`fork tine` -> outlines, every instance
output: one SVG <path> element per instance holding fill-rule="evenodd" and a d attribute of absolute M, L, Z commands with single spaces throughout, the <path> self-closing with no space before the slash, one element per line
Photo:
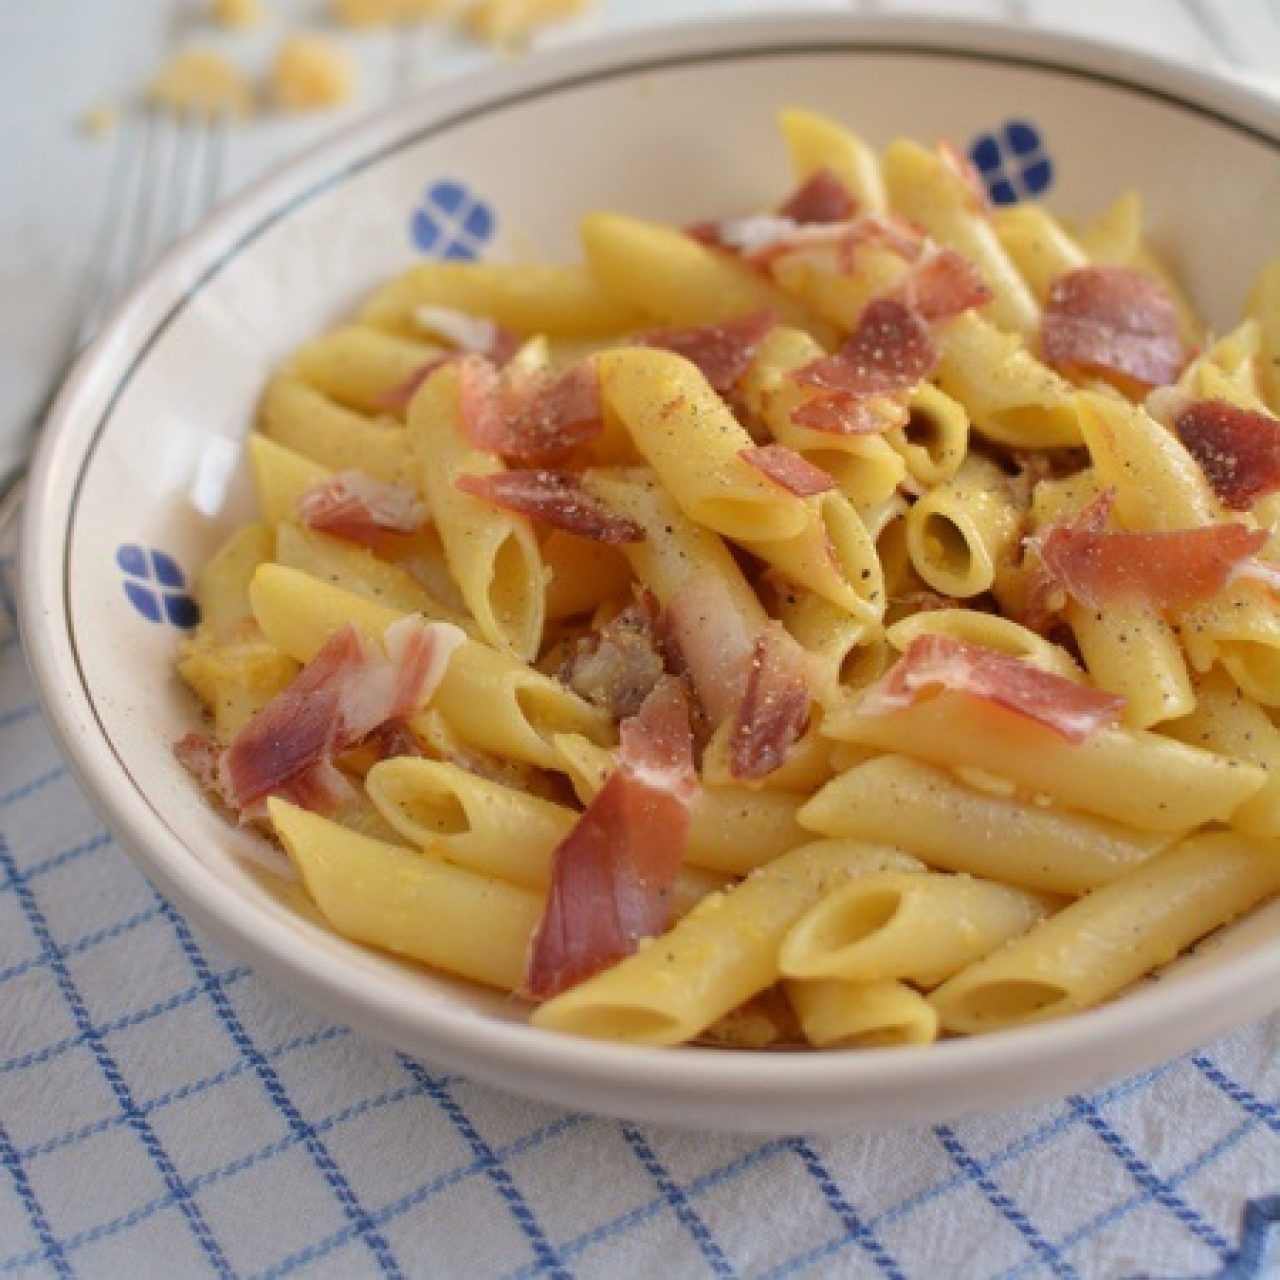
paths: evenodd
<path fill-rule="evenodd" d="M 143 111 L 143 142 L 138 177 L 135 187 L 132 213 L 123 247 L 123 257 L 117 283 L 116 295 L 138 276 L 147 259 L 156 216 L 157 192 L 163 190 L 163 182 L 157 183 L 156 174 L 164 171 L 164 130 L 162 113 L 154 107 L 145 107 Z"/>
<path fill-rule="evenodd" d="M 198 217 L 204 217 L 212 210 L 220 198 L 226 154 L 229 126 L 227 114 L 223 111 L 214 113 L 206 118 L 206 135 L 204 153 L 204 180 L 198 195 Z"/>
<path fill-rule="evenodd" d="M 80 349 L 91 335 L 98 315 L 103 311 L 112 289 L 112 266 L 120 228 L 124 221 L 133 174 L 142 142 L 142 125 L 135 112 L 129 111 L 124 114 L 115 138 L 105 194 L 91 248 L 90 256 L 74 305 L 77 324 L 71 339 L 71 354 Z"/>

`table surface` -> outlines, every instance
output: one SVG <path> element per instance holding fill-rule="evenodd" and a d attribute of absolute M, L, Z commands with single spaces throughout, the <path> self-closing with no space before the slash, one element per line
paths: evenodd
<path fill-rule="evenodd" d="M 195 933 L 131 866 L 71 782 L 41 722 L 12 628 L 12 548 L 0 550 L 0 1273 L 69 1275 L 796 1276 L 1214 1276 L 1224 1280 L 1280 1275 L 1280 1106 L 1280 1019 L 1261 1024 L 1143 1076 L 1035 1109 L 874 1138 L 744 1139 L 601 1121 L 522 1101 L 415 1063 L 298 1008 Z M 0 7 L 0 173 L 0 453 L 43 394 L 75 327 L 113 148 L 76 130 L 84 109 L 127 99 L 172 49 L 197 44 L 225 48 L 247 67 L 262 69 L 284 28 L 323 26 L 320 0 L 270 0 L 271 25 L 239 35 L 209 30 L 195 4 L 160 0 L 11 0 Z M 589 20 L 546 36 L 551 45 L 654 21 L 731 12 L 859 8 L 971 15 L 1089 33 L 1270 85 L 1280 73 L 1280 2 L 1269 0 L 970 0 L 805 4 L 743 0 L 601 0 Z M 445 77 L 489 64 L 495 55 L 445 31 L 344 35 L 363 80 L 359 101 L 336 113 L 256 122 L 229 138 L 221 191 L 228 196 L 272 163 L 368 110 Z"/>

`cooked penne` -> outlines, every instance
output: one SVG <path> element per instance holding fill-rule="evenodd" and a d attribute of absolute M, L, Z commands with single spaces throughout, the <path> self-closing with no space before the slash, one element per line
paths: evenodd
<path fill-rule="evenodd" d="M 505 469 L 496 457 L 471 445 L 461 421 L 458 366 L 449 365 L 436 371 L 415 395 L 408 411 L 409 441 L 452 574 L 483 638 L 495 647 L 530 662 L 539 651 L 545 616 L 545 574 L 533 526 L 527 518 L 499 510 L 458 488 L 458 481 L 464 476 L 487 476 Z"/>
<path fill-rule="evenodd" d="M 985 197 L 977 195 L 959 166 L 948 162 L 940 150 L 931 152 L 908 140 L 900 139 L 890 144 L 884 155 L 884 174 L 892 210 L 925 229 L 940 242 L 954 247 L 978 267 L 995 297 L 984 310 L 989 320 L 1014 333 L 1030 337 L 1038 330 L 1039 310 L 1034 298 L 1001 244 L 984 206 Z"/>
<path fill-rule="evenodd" d="M 937 1039 L 938 1016 L 925 998 L 906 984 L 897 981 L 847 982 L 837 979 L 786 982 L 785 988 L 807 1042 L 817 1048 L 838 1048 L 928 1044 Z"/>
<path fill-rule="evenodd" d="M 331 330 L 298 349 L 289 362 L 289 369 L 296 377 L 341 406 L 361 413 L 377 415 L 402 411 L 397 394 L 431 361 L 444 353 L 440 345 L 426 341 L 417 341 L 368 326 L 354 325 Z"/>
<path fill-rule="evenodd" d="M 1058 804 L 1151 831 L 1184 831 L 1206 822 L 1229 820 L 1236 810 L 1266 783 L 1265 772 L 1147 732 L 1107 728 L 1074 745 L 1045 727 L 1001 707 L 946 690 L 927 700 L 888 714 L 859 715 L 856 705 L 827 713 L 823 731 L 833 738 L 897 752 L 943 766 L 975 768 L 1008 780 L 1029 797 L 1045 796 Z"/>
<path fill-rule="evenodd" d="M 639 1044 L 672 1045 L 691 1040 L 729 1011 L 775 983 L 779 979 L 778 949 L 789 925 L 825 891 L 854 877 L 886 870 L 912 870 L 920 865 L 905 854 L 850 842 L 832 841 L 802 846 L 759 869 L 737 885 L 703 901 L 665 935 L 608 970 L 585 981 L 540 1006 L 531 1017 L 537 1027 Z"/>
<path fill-rule="evenodd" d="M 962 971 L 928 997 L 946 1030 L 970 1032 L 989 1031 L 1023 1025 L 1096 1005 L 1158 966 L 1174 960 L 1181 951 L 1280 888 L 1280 853 L 1273 844 L 1251 842 L 1231 833 L 1218 833 L 1191 838 L 1126 876 L 1068 906 L 998 952 Z"/>
<path fill-rule="evenodd" d="M 811 517 L 806 502 L 765 477 L 739 455 L 754 443 L 693 363 L 671 352 L 636 346 L 607 353 L 598 358 L 602 394 L 612 410 L 618 414 L 638 448 L 688 518 L 722 535 L 765 542 L 792 538 L 800 534 Z"/>
<path fill-rule="evenodd" d="M 968 598 L 991 590 L 1000 571 L 1011 565 L 1019 544 L 1023 515 L 999 466 L 972 455 L 952 479 L 932 490 L 912 507 L 905 520 L 906 545 L 915 572 L 932 588 L 947 597 Z"/>
<path fill-rule="evenodd" d="M 804 308 L 749 267 L 704 246 L 678 229 L 615 214 L 591 214 L 581 220 L 580 232 L 590 271 L 609 293 L 660 322 L 681 325 L 699 325 L 735 318 L 751 312 L 771 311 L 786 323 L 811 332 L 826 346 L 835 338 L 829 327 L 807 314 Z"/>
<path fill-rule="evenodd" d="M 827 784 L 798 813 L 800 825 L 819 835 L 878 843 L 890 841 L 934 867 L 1044 892 L 1079 895 L 1117 878 L 1163 851 L 1179 834 L 1146 831 L 1088 815 L 969 787 L 946 770 L 888 754 L 854 765 Z"/>
<path fill-rule="evenodd" d="M 411 337 L 424 336 L 414 316 L 422 306 L 444 307 L 487 319 L 523 335 L 543 334 L 553 338 L 599 338 L 621 333 L 645 323 L 645 316 L 613 292 L 602 288 L 592 272 L 581 266 L 506 264 L 433 261 L 420 264 L 376 291 L 359 311 L 359 322 Z"/>
<path fill-rule="evenodd" d="M 1280 506 L 1269 411 L 1280 410 L 1280 257 L 1259 274 L 1245 317 L 1213 339 L 1148 243 L 1139 196 L 1125 195 L 1081 233 L 1031 203 L 992 210 L 978 173 L 952 145 L 894 141 L 883 155 L 839 121 L 796 106 L 779 115 L 795 183 L 761 210 L 726 208 L 684 227 L 607 211 L 582 218 L 583 265 L 427 261 L 387 282 L 276 366 L 244 446 L 259 522 L 228 530 L 194 584 L 202 620 L 179 645 L 176 666 L 207 719 L 175 743 L 174 757 L 221 807 L 285 845 L 320 916 L 343 936 L 542 1003 L 530 1020 L 543 1029 L 652 1045 L 701 1043 L 743 1049 L 919 1044 L 1070 1013 L 1109 997 L 1280 888 Z"/>
<path fill-rule="evenodd" d="M 900 978 L 929 989 L 1028 930 L 1049 912 L 1051 901 L 1028 891 L 963 875 L 887 872 L 855 881 L 824 896 L 791 927 L 782 944 L 778 963 L 786 978 L 814 979 L 834 978 L 856 983 Z"/>
<path fill-rule="evenodd" d="M 359 470 L 384 483 L 416 488 L 415 471 L 404 430 L 394 418 L 371 418 L 341 406 L 311 386 L 287 374 L 276 375 L 267 386 L 259 410 L 259 429 L 269 438 L 284 447 L 313 460 L 332 471 Z"/>
<path fill-rule="evenodd" d="M 1097 611 L 1070 601 L 1065 614 L 1091 679 L 1100 687 L 1125 697 L 1124 722 L 1131 727 L 1142 729 L 1189 714 L 1194 706 L 1195 696 L 1183 651 L 1173 627 L 1153 608 L 1146 605 L 1117 602 Z"/>
<path fill-rule="evenodd" d="M 1052 215 L 1041 206 L 1034 204 L 1018 204 L 996 209 L 991 216 L 994 229 L 1001 245 L 1018 270 L 1037 301 L 1043 305 L 1055 280 L 1064 273 L 1086 266 L 1089 260 L 1086 254 Z"/>
<path fill-rule="evenodd" d="M 555 733 L 581 733 L 594 740 L 607 741 L 611 735 L 606 717 L 565 687 L 515 659 L 476 641 L 470 641 L 454 652 L 432 705 L 448 719 L 462 738 L 479 747 L 541 767 L 556 768 L 559 758 L 550 741 Z M 368 635 L 380 635 L 403 614 L 282 566 L 264 565 L 255 574 L 249 590 L 254 615 L 266 635 L 280 650 L 299 662 L 307 662 L 343 623 L 352 622 Z"/>
<path fill-rule="evenodd" d="M 1034 357 L 1014 334 L 1006 333 L 978 315 L 967 312 L 939 326 L 938 336 L 941 352 L 936 377 L 937 387 L 966 407 L 974 431 L 994 442 L 1012 448 L 1041 449 L 1078 446 L 1082 441 L 1076 403 L 1076 388 Z"/>
<path fill-rule="evenodd" d="M 889 207 L 878 156 L 870 146 L 846 127 L 813 111 L 797 107 L 788 107 L 779 111 L 779 126 L 786 144 L 796 176 L 802 181 L 823 170 L 836 177 L 854 199 L 858 210 L 867 214 L 884 215 Z"/>

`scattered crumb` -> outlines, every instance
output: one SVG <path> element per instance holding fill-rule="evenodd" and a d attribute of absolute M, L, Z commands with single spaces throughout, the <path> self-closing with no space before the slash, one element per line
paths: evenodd
<path fill-rule="evenodd" d="M 330 41 L 316 36 L 294 36 L 285 40 L 279 50 L 269 78 L 269 91 L 272 102 L 278 107 L 292 111 L 316 109 L 338 105 L 352 99 L 356 86 L 355 73 L 347 53 Z"/>
<path fill-rule="evenodd" d="M 342 25 L 355 28 L 379 26 L 442 16 L 450 12 L 455 6 L 454 0 L 330 0 L 333 18 Z"/>
<path fill-rule="evenodd" d="M 253 90 L 249 81 L 225 56 L 209 51 L 193 50 L 178 54 L 152 79 L 147 91 L 147 100 L 181 115 L 190 113 L 242 117 L 252 114 Z"/>
<path fill-rule="evenodd" d="M 265 14 L 262 0 L 210 0 L 210 15 L 213 21 L 219 25 L 230 28 L 245 28 L 257 25 L 263 21 Z"/>
<path fill-rule="evenodd" d="M 479 0 L 466 14 L 465 23 L 469 31 L 478 38 L 490 44 L 506 47 L 522 44 L 540 26 L 569 19 L 578 16 L 588 8 L 590 0 Z"/>
<path fill-rule="evenodd" d="M 102 138 L 110 134 L 118 127 L 120 119 L 120 109 L 112 104 L 101 104 L 85 111 L 80 118 L 80 127 L 82 132 L 93 139 Z"/>

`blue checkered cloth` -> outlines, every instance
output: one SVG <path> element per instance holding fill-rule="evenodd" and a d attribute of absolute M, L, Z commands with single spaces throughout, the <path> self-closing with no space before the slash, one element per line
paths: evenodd
<path fill-rule="evenodd" d="M 94 1277 L 281 1276 L 584 1277 L 1148 1277 L 1244 1280 L 1280 1271 L 1280 1022 L 1275 1019 L 1137 1078 L 1031 1110 L 875 1137 L 739 1138 L 599 1120 L 514 1098 L 407 1058 L 301 1009 L 200 936 L 116 848 L 73 783 L 42 724 L 12 625 L 12 562 L 0 559 L 0 985 L 0 1273 Z"/>

